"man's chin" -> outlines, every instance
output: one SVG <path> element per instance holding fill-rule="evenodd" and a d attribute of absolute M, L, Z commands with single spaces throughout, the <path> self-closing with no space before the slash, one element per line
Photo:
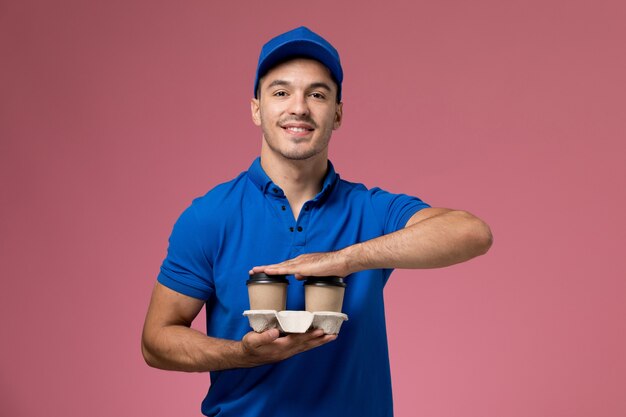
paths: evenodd
<path fill-rule="evenodd" d="M 284 146 L 273 146 L 269 141 L 265 141 L 265 143 L 273 153 L 287 160 L 296 161 L 305 161 L 310 160 L 323 153 L 326 148 L 318 149 L 320 148 L 311 147 L 304 143 L 296 144 L 281 144 Z"/>
<path fill-rule="evenodd" d="M 314 153 L 310 152 L 308 153 L 282 153 L 281 155 L 286 159 L 296 161 L 303 161 L 311 159 L 319 153 Z"/>

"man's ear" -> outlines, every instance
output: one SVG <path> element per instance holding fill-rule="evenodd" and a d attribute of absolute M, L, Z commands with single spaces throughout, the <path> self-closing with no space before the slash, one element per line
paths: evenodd
<path fill-rule="evenodd" d="M 253 123 L 257 126 L 261 126 L 261 122 L 259 100 L 255 98 L 251 98 L 251 112 Z"/>
<path fill-rule="evenodd" d="M 343 116 L 343 102 L 341 102 L 337 104 L 335 114 L 335 118 L 333 128 L 334 130 L 338 129 L 341 125 Z"/>

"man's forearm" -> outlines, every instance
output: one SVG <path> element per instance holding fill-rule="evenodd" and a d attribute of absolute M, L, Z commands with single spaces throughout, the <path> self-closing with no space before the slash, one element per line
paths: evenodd
<path fill-rule="evenodd" d="M 206 336 L 202 333 L 182 325 L 171 325 L 161 328 L 156 335 L 145 334 L 142 343 L 142 349 L 144 357 L 149 365 L 161 369 L 191 372 L 203 372 L 239 368 L 246 368 L 278 362 L 300 353 L 320 346 L 336 339 L 337 335 L 326 335 L 321 329 L 314 329 L 306 332 L 279 337 L 279 329 L 272 329 L 259 333 L 251 331 L 246 334 L 240 342 Z"/>
<path fill-rule="evenodd" d="M 150 366 L 161 369 L 191 372 L 205 372 L 250 366 L 245 360 L 241 346 L 241 342 L 209 337 L 194 329 L 181 325 L 169 325 L 161 328 L 152 335 L 145 335 L 142 344 L 142 349 L 145 360 Z"/>
<path fill-rule="evenodd" d="M 345 258 L 351 273 L 367 269 L 390 268 L 433 268 L 442 267 L 466 261 L 476 256 L 486 253 L 493 241 L 489 227 L 482 221 L 469 213 L 461 211 L 449 211 L 434 216 L 413 224 L 393 233 L 351 246 L 339 251 Z"/>
<path fill-rule="evenodd" d="M 485 253 L 491 245 L 492 239 L 489 227 L 481 220 L 467 212 L 433 208 L 419 213 L 411 218 L 404 229 L 335 251 L 308 253 L 276 264 L 255 266 L 249 273 L 265 272 L 269 274 L 292 274 L 298 279 L 303 279 L 309 276 L 344 276 L 367 269 L 396 268 L 405 268 L 409 269 L 442 267 L 462 262 Z"/>

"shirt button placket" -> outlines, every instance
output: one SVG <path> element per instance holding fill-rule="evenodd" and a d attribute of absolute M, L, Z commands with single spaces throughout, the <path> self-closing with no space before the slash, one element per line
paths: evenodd
<path fill-rule="evenodd" d="M 270 187 L 271 193 L 275 196 L 275 200 L 277 201 L 279 209 L 283 215 L 287 215 L 290 213 L 287 209 L 286 198 L 280 189 L 277 186 L 273 185 Z M 288 219 L 286 218 L 282 221 L 284 221 L 288 224 L 294 221 L 290 218 Z M 290 225 L 288 228 L 290 232 L 295 232 L 295 227 Z"/>
<path fill-rule="evenodd" d="M 308 204 L 305 204 L 301 212 L 295 228 L 294 244 L 300 246 L 305 246 L 306 242 L 306 232 L 310 214 L 310 209 Z"/>

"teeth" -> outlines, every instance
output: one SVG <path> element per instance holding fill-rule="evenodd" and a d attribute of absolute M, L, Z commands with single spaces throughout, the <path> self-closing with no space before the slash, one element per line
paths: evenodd
<path fill-rule="evenodd" d="M 308 130 L 309 129 L 298 127 L 288 127 L 287 129 L 291 131 L 298 132 L 304 132 Z"/>

